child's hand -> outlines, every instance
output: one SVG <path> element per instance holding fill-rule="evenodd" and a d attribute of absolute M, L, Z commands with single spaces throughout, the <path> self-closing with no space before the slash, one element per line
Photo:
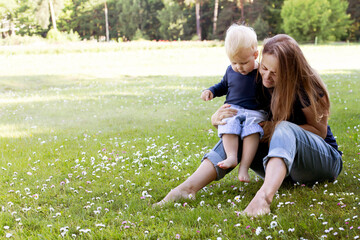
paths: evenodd
<path fill-rule="evenodd" d="M 213 93 L 209 90 L 204 90 L 201 95 L 201 97 L 204 101 L 208 101 L 213 99 Z"/>

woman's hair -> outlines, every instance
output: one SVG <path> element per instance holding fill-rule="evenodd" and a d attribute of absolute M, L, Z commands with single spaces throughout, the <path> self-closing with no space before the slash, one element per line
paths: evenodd
<path fill-rule="evenodd" d="M 249 49 L 254 50 L 254 53 L 257 49 L 257 36 L 254 30 L 251 28 L 243 25 L 233 24 L 228 29 L 226 33 L 225 42 L 225 49 L 227 54 L 229 58 L 232 58 L 240 53 L 245 49 Z"/>
<path fill-rule="evenodd" d="M 275 125 L 281 121 L 288 120 L 293 112 L 293 105 L 297 97 L 299 99 L 303 107 L 309 106 L 314 114 L 314 118 L 318 123 L 322 118 L 323 116 L 329 114 L 330 103 L 328 93 L 324 84 L 317 72 L 310 66 L 296 41 L 288 35 L 280 34 L 271 38 L 265 39 L 262 54 L 263 56 L 267 54 L 274 56 L 278 61 L 277 78 L 271 100 L 271 111 Z"/>

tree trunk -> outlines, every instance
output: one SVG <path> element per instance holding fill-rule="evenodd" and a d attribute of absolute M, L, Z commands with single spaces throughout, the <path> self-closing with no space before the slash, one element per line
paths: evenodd
<path fill-rule="evenodd" d="M 240 4 L 241 14 L 240 24 L 243 24 L 244 22 L 244 0 L 240 0 Z"/>
<path fill-rule="evenodd" d="M 198 38 L 201 42 L 201 33 L 200 18 L 200 0 L 196 0 L 195 11 L 196 9 L 196 26 Z"/>
<path fill-rule="evenodd" d="M 219 0 L 215 0 L 214 12 L 213 25 L 213 38 L 214 40 L 214 36 L 216 35 L 217 22 L 218 10 Z"/>
<path fill-rule="evenodd" d="M 108 10 L 106 0 L 105 2 L 105 11 L 104 9 L 105 13 L 105 17 L 106 31 L 106 41 L 109 42 L 109 31 L 108 16 Z"/>
<path fill-rule="evenodd" d="M 14 36 L 16 35 L 15 29 L 15 25 L 13 21 L 10 21 L 10 30 L 11 34 L 9 35 Z"/>
<path fill-rule="evenodd" d="M 56 22 L 56 18 L 55 14 L 52 0 L 49 0 L 50 11 L 51 15 L 52 22 L 54 30 L 57 30 Z"/>

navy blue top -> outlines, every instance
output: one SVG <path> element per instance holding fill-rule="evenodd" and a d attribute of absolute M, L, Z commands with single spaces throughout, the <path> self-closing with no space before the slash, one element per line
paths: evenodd
<path fill-rule="evenodd" d="M 305 105 L 302 104 L 298 95 L 296 98 L 294 104 L 293 112 L 288 121 L 289 121 L 298 125 L 302 125 L 307 123 L 306 118 L 302 110 L 304 108 L 310 106 L 310 103 L 308 97 L 304 91 L 302 93 L 301 99 L 302 98 Z M 338 146 L 335 138 L 334 137 L 329 125 L 327 127 L 327 137 L 323 140 L 335 149 L 342 155 L 342 152 L 338 150 Z M 321 97 L 325 94 L 319 90 L 319 96 Z"/>
<path fill-rule="evenodd" d="M 227 69 L 225 74 L 220 82 L 209 88 L 209 90 L 213 93 L 214 97 L 218 97 L 226 95 L 226 99 L 225 103 L 237 105 L 242 107 L 246 109 L 254 110 L 258 110 L 260 106 L 259 105 L 256 99 L 256 92 L 257 84 L 262 84 L 261 81 L 257 82 L 256 79 L 257 73 L 257 69 L 255 69 L 246 75 L 242 75 L 242 74 L 234 71 L 230 65 Z"/>

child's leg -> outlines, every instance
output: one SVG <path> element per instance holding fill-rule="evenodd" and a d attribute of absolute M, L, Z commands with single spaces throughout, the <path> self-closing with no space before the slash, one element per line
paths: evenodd
<path fill-rule="evenodd" d="M 234 134 L 223 134 L 222 137 L 224 149 L 227 157 L 228 158 L 223 161 L 219 162 L 218 165 L 221 168 L 226 169 L 230 168 L 234 168 L 236 167 L 238 163 L 238 159 L 237 154 L 238 154 L 239 136 Z"/>
<path fill-rule="evenodd" d="M 250 177 L 248 173 L 249 168 L 256 153 L 258 146 L 260 138 L 258 133 L 255 133 L 244 137 L 243 142 L 242 156 L 239 168 L 238 177 L 238 179 L 242 182 L 248 182 L 250 181 Z"/>

